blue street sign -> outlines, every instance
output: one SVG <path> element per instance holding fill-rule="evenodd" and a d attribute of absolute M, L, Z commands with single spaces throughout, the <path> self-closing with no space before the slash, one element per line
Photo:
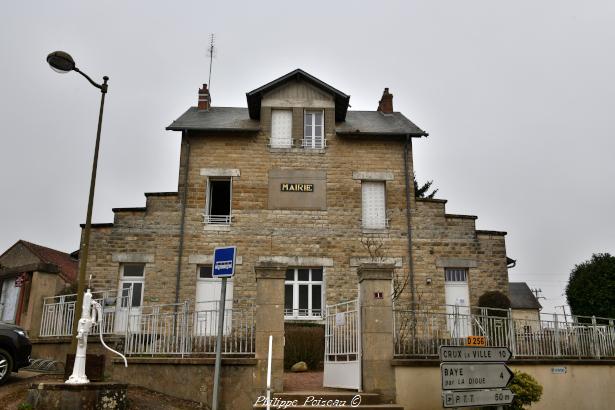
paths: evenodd
<path fill-rule="evenodd" d="M 232 277 L 234 274 L 236 254 L 236 246 L 230 246 L 228 247 L 218 247 L 214 249 L 213 264 L 213 269 L 212 276 L 221 278 L 228 277 Z"/>

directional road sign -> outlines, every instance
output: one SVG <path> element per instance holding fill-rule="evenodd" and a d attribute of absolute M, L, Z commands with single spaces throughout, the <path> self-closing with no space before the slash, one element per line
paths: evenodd
<path fill-rule="evenodd" d="M 472 407 L 481 406 L 498 406 L 512 403 L 514 395 L 510 389 L 495 389 L 493 390 L 477 390 L 455 391 L 445 391 L 443 395 L 444 408 Z"/>
<path fill-rule="evenodd" d="M 501 388 L 506 387 L 513 377 L 513 373 L 504 363 L 441 363 L 442 390 L 467 389 L 480 389 Z"/>
<path fill-rule="evenodd" d="M 227 247 L 218 247 L 214 249 L 213 264 L 213 269 L 212 276 L 221 278 L 228 277 L 232 277 L 234 273 L 236 254 L 236 246 L 229 246 Z"/>
<path fill-rule="evenodd" d="M 483 347 L 461 346 L 440 346 L 440 360 L 443 362 L 505 362 L 509 360 L 512 355 L 510 350 L 506 347 Z"/>

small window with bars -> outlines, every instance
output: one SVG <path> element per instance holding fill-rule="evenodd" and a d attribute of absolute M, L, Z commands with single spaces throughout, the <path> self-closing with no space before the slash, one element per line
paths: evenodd
<path fill-rule="evenodd" d="M 467 269 L 465 268 L 446 268 L 445 271 L 445 282 L 467 282 Z"/>

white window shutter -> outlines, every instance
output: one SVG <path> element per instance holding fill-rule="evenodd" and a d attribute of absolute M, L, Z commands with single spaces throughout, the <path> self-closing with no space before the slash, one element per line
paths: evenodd
<path fill-rule="evenodd" d="M 386 216 L 385 193 L 385 183 L 376 181 L 362 181 L 362 190 L 363 228 L 382 229 L 386 228 Z"/>
<path fill-rule="evenodd" d="M 290 148 L 292 144 L 292 111 L 288 110 L 272 110 L 271 146 L 274 148 Z"/>

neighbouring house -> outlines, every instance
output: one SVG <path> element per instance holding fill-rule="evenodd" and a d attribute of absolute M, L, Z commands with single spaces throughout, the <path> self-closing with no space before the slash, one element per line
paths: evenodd
<path fill-rule="evenodd" d="M 515 319 L 527 321 L 528 325 L 534 324 L 539 326 L 540 314 L 542 307 L 538 300 L 527 284 L 524 282 L 510 282 L 508 295 L 510 300 L 512 312 L 512 317 Z"/>
<path fill-rule="evenodd" d="M 43 299 L 57 294 L 75 282 L 77 277 L 78 261 L 69 254 L 50 248 L 22 240 L 21 239 L 0 255 L 0 281 L 1 285 L 0 300 L 0 320 L 18 325 L 28 331 L 31 336 L 37 336 L 40 326 L 42 313 Z"/>

